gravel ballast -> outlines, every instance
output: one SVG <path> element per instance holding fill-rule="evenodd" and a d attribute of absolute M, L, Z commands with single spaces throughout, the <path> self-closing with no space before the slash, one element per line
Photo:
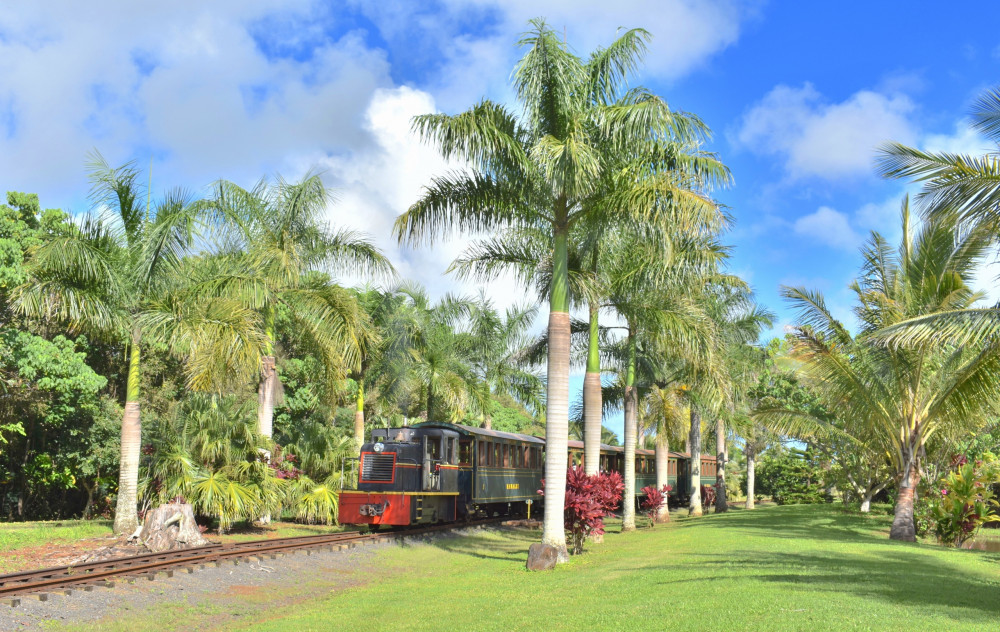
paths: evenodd
<path fill-rule="evenodd" d="M 95 588 L 91 591 L 73 590 L 71 595 L 49 593 L 47 602 L 23 595 L 19 606 L 0 605 L 0 632 L 39 628 L 44 622 L 88 623 L 107 618 L 123 619 L 147 614 L 151 607 L 165 603 L 178 603 L 188 607 L 201 605 L 222 607 L 228 617 L 237 620 L 267 607 L 269 600 L 280 597 L 273 594 L 277 587 L 286 593 L 309 593 L 311 589 L 325 593 L 364 582 L 361 571 L 372 568 L 372 560 L 379 551 L 399 545 L 392 541 L 383 541 L 339 551 L 317 550 L 302 550 L 273 559 L 226 561 L 191 570 L 175 569 L 171 578 L 161 572 L 152 582 L 143 577 L 131 579 L 119 578 L 111 588 Z"/>

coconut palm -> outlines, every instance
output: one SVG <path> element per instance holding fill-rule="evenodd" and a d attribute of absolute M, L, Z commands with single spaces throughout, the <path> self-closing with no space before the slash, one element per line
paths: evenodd
<path fill-rule="evenodd" d="M 204 205 L 179 191 L 170 192 L 154 203 L 134 161 L 114 168 L 96 151 L 90 160 L 91 200 L 97 211 L 80 219 L 75 229 L 56 236 L 29 252 L 28 281 L 16 291 L 16 305 L 23 313 L 36 318 L 65 322 L 73 330 L 122 344 L 127 350 L 127 376 L 125 406 L 122 424 L 120 471 L 114 529 L 117 534 L 132 533 L 137 527 L 137 495 L 141 436 L 140 413 L 140 375 L 143 343 L 165 342 L 187 358 L 189 386 L 202 389 L 224 374 L 246 375 L 247 360 L 255 355 L 260 342 L 255 316 L 241 306 L 222 299 L 201 300 L 185 288 L 189 262 L 183 258 L 191 253 L 198 235 L 205 226 Z"/>
<path fill-rule="evenodd" d="M 546 431 L 549 457 L 546 462 L 546 502 L 542 542 L 558 549 L 561 559 L 567 559 L 563 521 L 568 426 L 570 341 L 568 247 L 573 226 L 588 214 L 583 201 L 595 191 L 609 160 L 598 148 L 608 142 L 621 149 L 651 136 L 668 136 L 688 122 L 676 118 L 661 99 L 643 90 L 631 90 L 628 102 L 617 103 L 630 73 L 637 67 L 649 35 L 644 30 L 628 30 L 606 49 L 599 49 L 586 62 L 570 52 L 560 36 L 539 19 L 519 43 L 527 50 L 513 72 L 514 89 L 522 114 L 520 118 L 501 105 L 485 100 L 460 115 L 430 114 L 415 118 L 415 128 L 423 138 L 435 144 L 446 159 L 462 160 L 468 167 L 434 179 L 414 205 L 396 221 L 396 235 L 411 244 L 460 231 L 472 232 L 517 229 L 547 230 L 551 236 L 553 279 L 549 291 L 549 357 L 547 370 Z M 618 206 L 620 216 L 644 215 L 653 205 L 651 200 L 676 186 L 666 177 L 634 187 Z M 597 91 L 609 95 L 599 100 L 592 98 Z"/>
<path fill-rule="evenodd" d="M 260 365 L 258 396 L 258 429 L 263 436 L 271 437 L 274 408 L 280 394 L 280 383 L 277 379 L 275 349 L 276 338 L 275 323 L 281 311 L 302 332 L 310 338 L 331 379 L 338 379 L 359 366 L 362 349 L 372 334 L 365 315 L 351 293 L 332 282 L 326 273 L 381 275 L 390 275 L 395 272 L 386 257 L 359 232 L 344 229 L 334 230 L 322 220 L 332 196 L 318 175 L 306 174 L 299 182 L 291 183 L 279 178 L 273 184 L 261 179 L 250 191 L 226 180 L 216 183 L 212 206 L 223 221 L 221 234 L 222 244 L 216 261 L 218 269 L 202 282 L 202 289 L 209 294 L 236 298 L 260 313 L 266 342 Z"/>
<path fill-rule="evenodd" d="M 923 189 L 917 199 L 929 219 L 956 214 L 960 222 L 983 223 L 996 227 L 1000 226 L 1000 88 L 993 88 L 984 92 L 974 103 L 970 113 L 973 129 L 983 134 L 997 148 L 980 156 L 924 151 L 897 143 L 887 143 L 881 147 L 876 162 L 876 170 L 882 177 L 914 180 L 923 183 Z"/>
<path fill-rule="evenodd" d="M 907 344 L 884 344 L 885 333 L 901 324 L 926 316 L 967 309 L 981 297 L 967 285 L 988 248 L 990 235 L 984 231 L 963 231 L 952 214 L 925 223 L 915 238 L 911 228 L 908 204 L 904 201 L 902 212 L 903 237 L 895 253 L 880 235 L 874 232 L 862 251 L 865 261 L 859 278 L 852 286 L 858 303 L 854 311 L 862 327 L 855 337 L 832 316 L 820 294 L 797 288 L 784 288 L 784 295 L 800 310 L 801 324 L 795 328 L 794 354 L 802 363 L 802 372 L 827 406 L 854 436 L 878 437 L 891 456 L 899 488 L 890 538 L 914 541 L 913 495 L 921 476 L 921 457 L 929 439 L 943 432 L 969 431 L 996 413 L 1000 384 L 995 377 L 1000 365 L 997 341 L 989 338 L 968 345 L 910 339 Z M 824 426 L 800 411 L 775 411 L 768 415 L 788 427 L 823 432 Z"/>

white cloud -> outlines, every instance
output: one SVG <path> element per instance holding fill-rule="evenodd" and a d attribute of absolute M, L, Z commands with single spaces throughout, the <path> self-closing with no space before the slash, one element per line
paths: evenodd
<path fill-rule="evenodd" d="M 448 266 L 465 248 L 470 239 L 463 237 L 435 242 L 433 247 L 422 246 L 413 249 L 398 244 L 392 235 L 393 221 L 415 201 L 432 178 L 457 166 L 443 160 L 435 149 L 422 143 L 410 128 L 412 116 L 436 111 L 435 101 L 427 92 L 405 87 L 376 90 L 364 114 L 363 128 L 372 138 L 370 148 L 350 155 L 318 158 L 318 164 L 325 170 L 327 181 L 340 192 L 339 199 L 329 210 L 330 221 L 339 226 L 348 226 L 367 232 L 395 263 L 401 277 L 418 282 L 426 287 L 434 298 L 449 292 L 474 292 L 478 286 L 474 283 L 463 283 L 445 273 Z M 521 286 L 509 278 L 501 278 L 488 284 L 488 293 L 500 309 L 529 299 Z"/>
<path fill-rule="evenodd" d="M 134 156 L 155 156 L 154 181 L 165 186 L 185 182 L 201 185 L 220 177 L 247 181 L 287 166 L 290 155 L 350 149 L 365 141 L 357 123 L 374 88 L 392 84 L 383 51 L 367 48 L 353 32 L 334 40 L 315 42 L 308 59 L 266 55 L 254 35 L 255 23 L 269 16 L 279 21 L 309 10 L 308 4 L 275 1 L 214 4 L 183 2 L 128 8 L 105 3 L 61 3 L 60 9 L 23 6 L 0 17 L 0 103 L 7 103 L 12 116 L 6 138 L 0 136 L 0 169 L 10 186 L 39 191 L 62 204 L 86 189 L 82 167 L 87 151 L 97 146 L 113 163 Z"/>
<path fill-rule="evenodd" d="M 829 207 L 823 206 L 813 213 L 799 218 L 794 222 L 793 229 L 796 234 L 809 237 L 834 248 L 853 250 L 861 243 L 861 237 L 852 228 L 846 215 Z"/>
<path fill-rule="evenodd" d="M 950 134 L 929 134 L 920 140 L 920 147 L 926 151 L 962 154 L 979 155 L 995 150 L 995 146 L 991 147 L 989 142 L 970 126 L 969 121 L 961 120 L 955 123 L 954 132 Z"/>
<path fill-rule="evenodd" d="M 358 3 L 354 10 L 370 16 L 371 24 L 347 23 L 347 9 L 314 0 L 246 0 L 209 3 L 180 0 L 168 3 L 123 5 L 105 0 L 83 3 L 66 0 L 22 5 L 0 12 L 0 169 L 7 187 L 41 193 L 43 203 L 79 212 L 87 187 L 83 166 L 87 152 L 98 147 L 113 164 L 136 157 L 144 168 L 152 155 L 154 190 L 180 184 L 194 189 L 221 177 L 249 185 L 262 175 L 280 172 L 292 179 L 314 167 L 326 170 L 325 180 L 339 190 L 339 202 L 330 207 L 331 222 L 366 230 L 393 259 L 403 276 L 426 284 L 433 294 L 473 288 L 441 274 L 469 238 L 438 243 L 434 248 L 400 249 L 390 235 L 393 219 L 416 199 L 422 186 L 448 166 L 408 131 L 413 114 L 466 108 L 483 94 L 502 101 L 510 99 L 508 74 L 520 52 L 514 44 L 530 18 L 544 12 L 555 29 L 566 28 L 570 43 L 582 54 L 613 40 L 617 26 L 645 26 L 654 36 L 642 75 L 675 78 L 685 75 L 736 41 L 742 26 L 755 12 L 754 0 L 665 0 L 653 10 L 642 0 L 624 0 L 614 5 L 560 0 L 541 8 L 527 0 L 450 0 L 431 6 L 408 2 Z M 489 291 L 500 306 L 525 299 L 524 291 L 505 278 L 490 284 Z M 412 87 L 398 87 L 409 75 L 389 65 L 391 59 L 425 72 Z M 415 61 L 390 52 L 402 41 L 407 52 L 413 40 Z"/>
<path fill-rule="evenodd" d="M 587 55 L 597 47 L 609 45 L 619 28 L 643 27 L 653 35 L 639 78 L 651 76 L 671 80 L 685 76 L 703 65 L 714 56 L 737 42 L 743 25 L 757 16 L 760 0 L 660 0 L 653 8 L 647 0 L 620 0 L 612 4 L 590 0 L 550 0 L 541 4 L 535 0 L 445 0 L 443 13 L 431 16 L 426 4 L 399 0 L 378 2 L 356 2 L 358 8 L 377 24 L 385 37 L 417 37 L 423 45 L 440 47 L 438 54 L 445 59 L 445 72 L 437 73 L 432 86 L 440 104 L 447 110 L 466 107 L 470 100 L 486 95 L 499 101 L 510 95 L 507 78 L 521 52 L 516 46 L 517 35 L 528 30 L 528 21 L 543 15 L 551 27 L 566 34 L 566 39 L 578 54 Z M 484 24 L 483 33 L 471 37 L 463 28 L 477 18 Z"/>
<path fill-rule="evenodd" d="M 913 102 L 903 93 L 885 94 L 867 90 L 858 91 L 841 103 L 829 103 L 811 84 L 807 83 L 800 88 L 779 85 L 746 112 L 734 140 L 736 144 L 760 155 L 776 155 L 783 158 L 786 174 L 792 180 L 808 177 L 835 179 L 863 175 L 871 173 L 874 148 L 887 139 L 910 144 L 915 137 L 914 127 L 909 118 L 915 108 Z"/>

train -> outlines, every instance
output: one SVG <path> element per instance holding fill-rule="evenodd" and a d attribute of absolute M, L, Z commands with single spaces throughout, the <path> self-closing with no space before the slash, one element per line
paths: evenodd
<path fill-rule="evenodd" d="M 544 498 L 538 493 L 544 476 L 545 440 L 539 437 L 442 422 L 424 422 L 398 428 L 375 429 L 369 442 L 360 448 L 357 488 L 340 491 L 338 517 L 340 524 L 367 525 L 372 528 L 453 522 L 494 515 L 530 515 L 533 504 L 539 505 Z M 690 456 L 671 451 L 668 463 L 671 501 L 686 502 L 690 481 Z M 636 503 L 643 487 L 656 484 L 655 451 L 636 449 Z M 621 447 L 601 444 L 600 470 L 624 472 L 624 451 Z M 714 485 L 716 481 L 716 459 L 708 455 L 701 455 L 702 485 Z M 583 442 L 570 440 L 568 458 L 571 465 L 582 464 Z"/>

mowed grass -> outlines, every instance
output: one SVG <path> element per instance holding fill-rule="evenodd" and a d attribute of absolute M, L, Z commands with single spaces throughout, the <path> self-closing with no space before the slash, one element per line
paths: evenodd
<path fill-rule="evenodd" d="M 529 530 L 478 531 L 467 537 L 448 537 L 386 549 L 345 577 L 347 587 L 335 590 L 318 585 L 295 589 L 273 586 L 259 599 L 236 602 L 225 598 L 193 605 L 170 596 L 141 619 L 120 615 L 75 629 L 98 630 L 243 630 L 305 632 L 315 630 L 587 630 L 995 630 L 1000 628 L 1000 555 L 887 541 L 889 517 L 848 515 L 833 505 L 765 508 L 685 520 L 620 536 L 614 524 L 603 542 L 551 572 L 531 573 L 523 569 L 527 548 L 540 534 Z"/>
<path fill-rule="evenodd" d="M 50 558 L 72 558 L 84 555 L 89 551 L 113 544 L 112 522 L 107 520 L 63 520 L 14 523 L 0 523 L 0 574 L 54 565 Z M 310 525 L 287 522 L 274 522 L 262 528 L 240 523 L 232 532 L 220 536 L 211 530 L 204 535 L 210 540 L 224 543 L 271 538 L 316 535 L 342 531 L 342 526 Z"/>
<path fill-rule="evenodd" d="M 112 534 L 111 521 L 99 520 L 65 520 L 67 521 L 7 523 L 0 523 L 0 551 L 10 551 L 22 548 L 43 545 L 55 542 L 64 542 L 90 538 L 106 537 Z"/>
<path fill-rule="evenodd" d="M 303 632 L 310 630 L 799 630 L 995 630 L 1000 628 L 1000 555 L 887 541 L 888 516 L 850 516 L 831 506 L 792 506 L 713 515 L 625 535 L 607 534 L 605 541 L 549 573 L 530 573 L 524 570 L 525 549 L 537 536 L 537 532 L 489 533 L 466 538 L 452 538 L 383 554 L 382 567 L 395 571 L 360 586 L 285 611 L 273 610 L 267 620 L 249 629 Z"/>

